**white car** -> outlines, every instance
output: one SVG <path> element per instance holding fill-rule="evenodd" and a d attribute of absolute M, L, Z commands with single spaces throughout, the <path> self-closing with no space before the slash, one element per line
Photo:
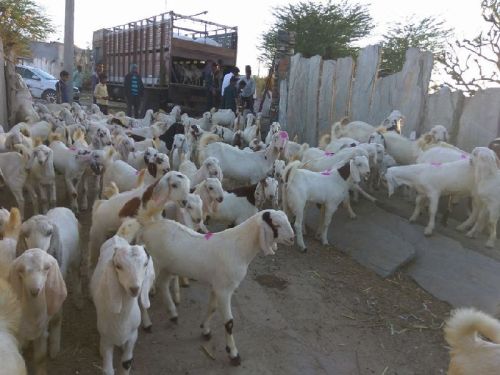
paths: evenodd
<path fill-rule="evenodd" d="M 24 65 L 16 65 L 16 73 L 20 74 L 30 90 L 31 94 L 34 98 L 41 98 L 52 103 L 56 102 L 56 84 L 58 79 L 41 69 Z M 74 86 L 74 93 L 73 100 L 79 102 L 80 92 L 78 88 Z"/>

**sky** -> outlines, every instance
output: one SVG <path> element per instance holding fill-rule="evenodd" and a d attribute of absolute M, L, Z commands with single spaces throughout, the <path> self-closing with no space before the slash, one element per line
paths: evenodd
<path fill-rule="evenodd" d="M 114 0 L 75 0 L 75 25 L 74 36 L 76 45 L 83 48 L 91 45 L 93 31 L 134 21 L 172 10 L 179 14 L 191 15 L 204 11 L 209 12 L 201 18 L 229 26 L 238 26 L 239 37 L 237 63 L 241 70 L 248 64 L 252 66 L 254 74 L 265 75 L 267 70 L 257 62 L 259 52 L 257 48 L 260 36 L 273 22 L 271 11 L 274 6 L 299 2 L 295 0 L 258 0 L 252 1 L 230 0 L 150 0 L 136 1 Z M 391 24 L 413 17 L 422 17 L 432 15 L 445 19 L 448 26 L 453 27 L 457 38 L 474 36 L 485 23 L 481 17 L 480 0 L 357 0 L 360 4 L 367 4 L 376 26 L 371 35 L 360 43 L 360 46 L 376 43 Z M 65 0 L 36 0 L 53 20 L 58 31 L 50 40 L 63 41 Z"/>

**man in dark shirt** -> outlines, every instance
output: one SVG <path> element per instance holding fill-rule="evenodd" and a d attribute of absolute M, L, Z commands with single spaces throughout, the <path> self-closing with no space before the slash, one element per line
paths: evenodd
<path fill-rule="evenodd" d="M 232 109 L 236 114 L 237 101 L 238 91 L 236 85 L 238 81 L 238 77 L 232 77 L 230 80 L 230 84 L 224 89 L 223 100 L 223 105 L 224 109 Z"/>
<path fill-rule="evenodd" d="M 56 84 L 56 100 L 57 104 L 67 103 L 71 102 L 70 101 L 67 94 L 66 85 L 67 87 L 67 82 L 69 79 L 69 73 L 64 70 L 60 72 L 60 79 Z"/>
<path fill-rule="evenodd" d="M 138 69 L 136 64 L 131 64 L 130 71 L 125 77 L 124 82 L 125 97 L 127 104 L 127 116 L 132 117 L 132 111 L 134 119 L 139 117 L 139 109 L 141 102 L 142 97 L 144 90 L 144 86 L 141 78 L 138 73 Z"/>

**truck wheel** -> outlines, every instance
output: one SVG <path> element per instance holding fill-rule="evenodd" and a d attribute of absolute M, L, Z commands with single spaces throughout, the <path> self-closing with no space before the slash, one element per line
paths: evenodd
<path fill-rule="evenodd" d="M 57 95 L 55 90 L 49 89 L 42 93 L 42 99 L 43 99 L 50 103 L 55 103 L 57 99 Z"/>

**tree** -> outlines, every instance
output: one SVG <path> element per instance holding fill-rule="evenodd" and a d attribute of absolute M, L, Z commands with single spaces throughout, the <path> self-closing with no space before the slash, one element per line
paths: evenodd
<path fill-rule="evenodd" d="M 9 122 L 12 125 L 16 120 L 17 115 L 14 109 L 24 107 L 19 101 L 19 97 L 16 90 L 17 80 L 15 69 L 16 56 L 29 54 L 29 43 L 33 40 L 42 40 L 55 30 L 51 20 L 37 4 L 32 0 L 0 0 L 0 38 L 3 44 L 6 64 L 7 103 L 10 111 Z"/>
<path fill-rule="evenodd" d="M 330 0 L 325 3 L 319 3 L 310 0 L 284 6 L 275 7 L 272 12 L 275 19 L 270 29 L 262 34 L 259 49 L 261 51 L 260 60 L 268 64 L 272 62 L 275 53 L 278 30 L 295 32 L 295 51 L 302 53 L 306 58 L 317 54 L 327 59 L 334 59 L 354 54 L 357 50 L 353 43 L 368 35 L 373 27 L 372 19 L 366 6 L 354 3 L 349 3 L 345 0 L 336 2 Z"/>
<path fill-rule="evenodd" d="M 37 4 L 32 0 L 0 0 L 0 38 L 2 38 L 5 50 L 9 54 L 12 52 L 17 55 L 25 53 L 29 51 L 29 42 L 33 40 L 43 40 L 51 33 L 55 31 L 51 20 Z"/>
<path fill-rule="evenodd" d="M 406 51 L 410 48 L 414 47 L 431 52 L 435 55 L 441 53 L 445 48 L 447 39 L 453 35 L 453 30 L 445 27 L 445 22 L 434 17 L 430 16 L 415 20 L 410 18 L 403 22 L 397 23 L 388 30 L 382 37 L 381 45 L 383 49 L 381 65 L 381 70 L 386 74 L 394 73 L 402 70 L 405 60 Z"/>
<path fill-rule="evenodd" d="M 487 23 L 486 31 L 481 32 L 473 39 L 456 40 L 453 44 L 449 44 L 449 49 L 440 54 L 437 59 L 443 66 L 445 71 L 451 78 L 453 82 L 446 83 L 449 87 L 460 89 L 471 95 L 487 85 L 500 85 L 500 0 L 482 0 L 481 5 L 483 18 Z M 462 57 L 464 53 L 468 56 L 464 59 Z"/>

